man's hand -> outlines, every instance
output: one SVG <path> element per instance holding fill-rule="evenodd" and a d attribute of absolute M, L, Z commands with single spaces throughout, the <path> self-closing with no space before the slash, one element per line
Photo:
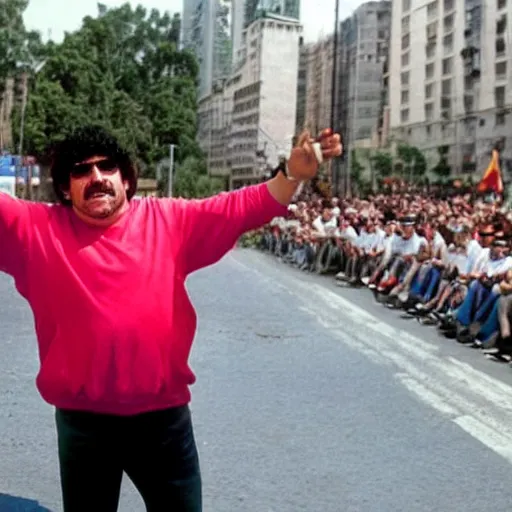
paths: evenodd
<path fill-rule="evenodd" d="M 296 146 L 292 150 L 288 163 L 288 172 L 290 177 L 296 180 L 303 181 L 309 180 L 315 177 L 318 171 L 319 165 L 313 146 L 315 142 L 319 142 L 322 153 L 323 160 L 329 160 L 342 154 L 343 148 L 339 134 L 333 133 L 331 129 L 324 129 L 321 133 L 317 141 L 311 137 L 310 133 L 306 131 L 300 136 Z"/>
<path fill-rule="evenodd" d="M 293 149 L 287 164 L 288 168 L 288 178 L 283 173 L 279 173 L 273 178 L 267 182 L 268 189 L 273 197 L 280 203 L 284 205 L 288 205 L 297 191 L 301 182 L 314 178 L 317 174 L 320 164 L 315 154 L 313 146 L 315 140 L 311 138 L 309 132 L 304 132 L 300 137 L 298 143 Z M 322 158 L 326 161 L 342 154 L 342 147 L 339 134 L 333 134 L 332 130 L 328 129 L 323 131 L 318 141 L 322 151 Z"/>

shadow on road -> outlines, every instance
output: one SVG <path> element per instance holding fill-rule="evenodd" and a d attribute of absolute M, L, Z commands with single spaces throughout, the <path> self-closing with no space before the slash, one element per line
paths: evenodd
<path fill-rule="evenodd" d="M 53 512 L 47 508 L 42 506 L 35 500 L 14 496 L 9 495 L 0 493 L 0 512 Z"/>

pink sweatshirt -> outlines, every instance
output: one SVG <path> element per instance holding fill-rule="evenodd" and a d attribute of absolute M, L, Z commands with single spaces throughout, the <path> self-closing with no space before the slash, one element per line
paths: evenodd
<path fill-rule="evenodd" d="M 185 280 L 190 273 L 217 262 L 233 247 L 240 235 L 286 213 L 286 209 L 272 197 L 265 183 L 203 200 L 163 199 L 131 200 L 129 211 L 109 228 L 92 227 L 80 221 L 69 207 L 21 201 L 0 193 L 0 270 L 13 276 L 18 290 L 28 301 L 33 311 L 39 348 L 40 368 L 36 383 L 43 398 L 55 407 L 122 415 L 128 415 L 186 404 L 190 399 L 189 386 L 195 382 L 195 377 L 187 363 L 196 328 L 196 315 L 185 288 Z"/>

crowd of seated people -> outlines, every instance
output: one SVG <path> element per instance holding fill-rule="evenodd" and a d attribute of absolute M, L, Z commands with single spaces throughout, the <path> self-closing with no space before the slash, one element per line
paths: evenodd
<path fill-rule="evenodd" d="M 259 247 L 303 271 L 334 274 L 337 285 L 351 287 L 367 287 L 384 307 L 400 310 L 404 318 L 415 319 L 425 325 L 434 327 L 445 336 L 484 352 L 489 359 L 511 362 L 512 356 L 512 335 L 510 321 L 512 317 L 512 257 L 511 253 L 512 213 L 501 209 L 499 203 L 490 203 L 462 194 L 443 199 L 395 194 L 391 195 L 377 195 L 366 200 L 329 200 L 308 196 L 290 206 L 288 218 L 276 218 L 260 232 Z"/>

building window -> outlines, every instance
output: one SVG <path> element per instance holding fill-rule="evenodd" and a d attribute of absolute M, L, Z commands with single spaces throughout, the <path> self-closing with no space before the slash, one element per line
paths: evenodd
<path fill-rule="evenodd" d="M 435 67 L 434 68 L 434 63 L 429 63 L 431 64 L 427 64 L 425 70 L 427 79 L 432 79 L 434 75 Z"/>
<path fill-rule="evenodd" d="M 402 105 L 410 103 L 409 102 L 409 90 L 402 90 L 401 93 L 401 103 Z"/>
<path fill-rule="evenodd" d="M 433 43 L 428 43 L 426 46 L 426 56 L 428 59 L 433 58 L 435 57 L 436 51 L 437 46 L 435 42 Z"/>
<path fill-rule="evenodd" d="M 464 108 L 466 113 L 470 113 L 473 111 L 474 103 L 474 99 L 472 95 L 464 95 Z"/>
<path fill-rule="evenodd" d="M 451 101 L 450 97 L 446 96 L 441 96 L 441 110 L 444 111 L 449 111 L 451 108 Z"/>
<path fill-rule="evenodd" d="M 408 49 L 409 47 L 410 42 L 410 38 L 409 34 L 407 34 L 402 37 L 401 45 L 401 49 L 404 50 Z"/>
<path fill-rule="evenodd" d="M 444 75 L 451 74 L 452 72 L 452 58 L 450 57 L 442 60 L 442 74 Z"/>
<path fill-rule="evenodd" d="M 444 0 L 444 12 L 447 13 L 453 10 L 454 8 L 454 0 Z"/>
<path fill-rule="evenodd" d="M 452 34 L 446 35 L 443 39 L 443 46 L 444 52 L 445 54 L 449 54 L 453 52 L 453 32 Z"/>
<path fill-rule="evenodd" d="M 504 125 L 505 123 L 505 114 L 503 113 L 497 113 L 495 119 L 495 124 L 498 126 Z"/>
<path fill-rule="evenodd" d="M 401 73 L 401 85 L 404 86 L 409 85 L 409 71 L 406 71 Z"/>
<path fill-rule="evenodd" d="M 497 108 L 502 108 L 505 106 L 505 102 L 506 92 L 505 86 L 495 87 L 495 103 Z"/>
<path fill-rule="evenodd" d="M 404 34 L 404 35 L 408 33 L 410 28 L 410 16 L 408 15 L 402 18 L 401 24 L 402 34 Z"/>
<path fill-rule="evenodd" d="M 433 98 L 435 85 L 434 83 L 431 83 L 425 86 L 425 97 L 426 99 L 430 99 Z"/>
<path fill-rule="evenodd" d="M 405 12 L 410 10 L 411 6 L 411 0 L 402 0 L 402 12 Z"/>
<path fill-rule="evenodd" d="M 407 52 L 401 55 L 401 66 L 404 67 L 408 66 L 409 64 L 409 52 Z"/>
<path fill-rule="evenodd" d="M 497 0 L 497 9 L 500 10 L 505 8 L 507 4 L 507 0 Z"/>
<path fill-rule="evenodd" d="M 435 0 L 427 5 L 427 17 L 430 19 L 436 17 L 438 13 L 438 4 L 437 0 Z"/>
<path fill-rule="evenodd" d="M 404 109 L 402 110 L 401 111 L 401 123 L 405 123 L 408 122 L 409 118 L 409 109 Z"/>
<path fill-rule="evenodd" d="M 501 62 L 495 64 L 495 74 L 496 80 L 506 80 L 507 68 L 507 64 L 506 60 Z"/>
<path fill-rule="evenodd" d="M 501 35 L 505 33 L 507 24 L 507 17 L 504 13 L 496 23 L 496 35 Z"/>
<path fill-rule="evenodd" d="M 425 119 L 428 123 L 428 121 L 432 121 L 434 116 L 434 104 L 432 103 L 427 103 L 424 105 L 425 115 Z"/>
<path fill-rule="evenodd" d="M 444 22 L 443 24 L 445 33 L 448 33 L 452 31 L 454 27 L 454 19 L 455 15 L 454 14 L 450 14 L 444 18 Z"/>
<path fill-rule="evenodd" d="M 451 79 L 446 79 L 448 80 L 443 80 L 441 84 L 442 96 L 450 96 L 451 94 Z"/>
<path fill-rule="evenodd" d="M 505 41 L 503 37 L 500 37 L 496 39 L 496 56 L 502 56 L 505 54 L 506 48 Z"/>
<path fill-rule="evenodd" d="M 438 23 L 436 20 L 435 22 L 428 24 L 426 28 L 426 33 L 427 41 L 430 43 L 435 42 L 435 41 L 437 37 L 437 29 Z"/>

